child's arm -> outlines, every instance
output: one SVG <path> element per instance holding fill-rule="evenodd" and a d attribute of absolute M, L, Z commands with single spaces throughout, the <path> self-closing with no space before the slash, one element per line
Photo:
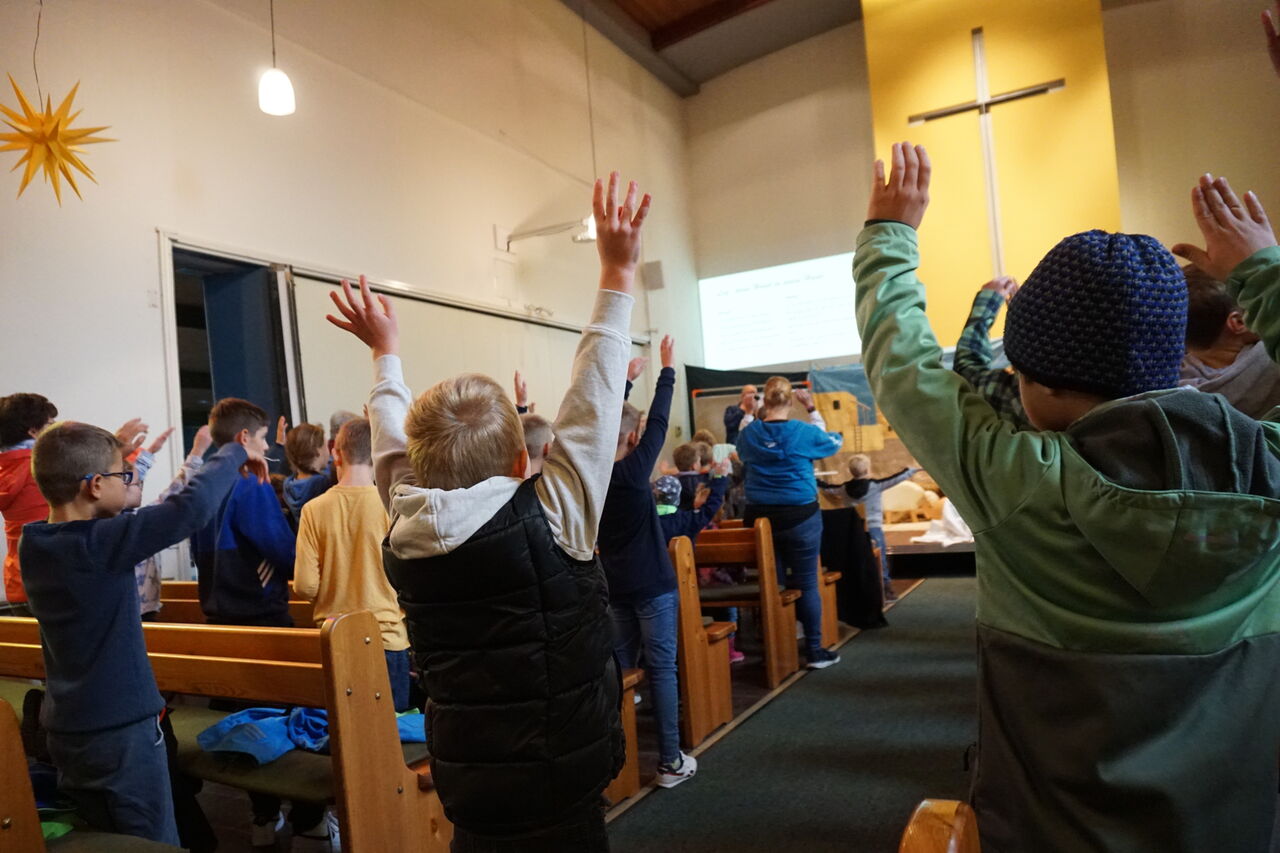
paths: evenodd
<path fill-rule="evenodd" d="M 923 149 L 894 144 L 892 172 L 886 185 L 883 162 L 878 161 L 867 220 L 881 220 L 864 228 L 858 238 L 853 269 L 856 282 L 857 319 L 864 346 L 863 359 L 875 399 L 911 451 L 947 493 L 975 532 L 983 531 L 1012 513 L 1041 479 L 1058 447 L 1035 432 L 1016 433 L 965 380 L 941 364 L 941 352 L 924 312 L 924 290 L 916 275 L 918 262 L 916 229 L 927 207 L 930 166 Z"/>
<path fill-rule="evenodd" d="M 182 490 L 201 469 L 204 463 L 204 456 L 212 445 L 212 440 L 209 428 L 207 424 L 200 427 L 193 441 L 192 449 L 184 461 L 173 481 L 161 493 L 155 503 L 159 503 Z"/>
<path fill-rule="evenodd" d="M 251 460 L 245 448 L 236 442 L 226 445 L 205 464 L 203 469 L 186 488 L 159 504 L 142 508 L 136 512 L 101 520 L 92 527 L 91 551 L 108 555 L 107 566 L 132 573 L 136 564 L 189 537 L 208 523 L 240 477 L 240 468 Z M 256 466 L 262 466 L 261 457 L 257 457 Z"/>
<path fill-rule="evenodd" d="M 320 549 L 311 503 L 303 506 L 298 530 L 292 586 L 295 594 L 306 600 L 314 601 L 319 591 Z"/>
<path fill-rule="evenodd" d="M 295 560 L 295 536 L 282 511 L 274 490 L 268 485 L 260 483 L 254 488 L 244 489 L 236 502 L 234 515 L 230 520 L 230 524 L 240 538 L 249 542 L 273 566 L 291 575 Z"/>
<path fill-rule="evenodd" d="M 663 338 L 660 347 L 662 368 L 657 381 L 654 395 L 651 401 L 644 431 L 636 448 L 619 464 L 626 477 L 648 479 L 656 464 L 666 439 L 675 381 L 674 362 L 674 339 L 668 335 Z"/>
<path fill-rule="evenodd" d="M 531 412 L 532 408 L 528 401 L 528 394 L 527 383 L 523 378 L 520 371 L 516 370 L 514 376 L 515 403 L 518 414 L 523 414 Z"/>
<path fill-rule="evenodd" d="M 715 517 L 723 503 L 727 490 L 729 479 L 727 475 L 720 475 L 712 478 L 710 482 L 710 495 L 702 506 L 693 512 L 693 529 L 695 534 L 705 528 Z"/>
<path fill-rule="evenodd" d="M 888 477 L 876 479 L 872 481 L 881 491 L 885 491 L 907 480 L 921 469 L 908 467 L 895 474 Z"/>
<path fill-rule="evenodd" d="M 641 229 L 651 201 L 646 193 L 637 205 L 637 185 L 631 182 L 623 205 L 617 203 L 618 174 L 611 174 L 607 195 L 601 181 L 596 182 L 593 199 L 601 264 L 601 276 L 591 323 L 585 328 L 573 361 L 571 382 L 556 419 L 556 440 L 535 486 L 546 517 L 559 546 L 575 559 L 592 560 L 599 521 L 611 476 L 616 449 L 630 343 L 629 329 L 635 268 L 639 258 Z"/>
<path fill-rule="evenodd" d="M 379 293 L 376 304 L 363 274 L 360 278 L 360 300 L 356 299 L 348 281 L 342 280 L 343 298 L 331 291 L 331 299 L 345 319 L 327 315 L 326 320 L 354 335 L 371 348 L 375 367 L 375 384 L 366 408 L 371 425 L 374 476 L 384 507 L 390 511 L 390 496 L 401 482 L 413 482 L 412 468 L 407 455 L 407 441 L 403 423 L 414 398 L 403 380 L 402 367 L 398 352 L 398 323 L 390 302 Z"/>
<path fill-rule="evenodd" d="M 989 336 L 990 329 L 1009 296 L 1008 290 L 1014 286 L 1014 279 L 1004 276 L 993 280 L 983 285 L 976 295 L 969 315 L 955 348 L 953 368 L 977 390 L 992 370 L 991 365 L 994 355 Z"/>
<path fill-rule="evenodd" d="M 1193 212 L 1206 244 L 1205 250 L 1185 243 L 1172 246 L 1172 251 L 1191 261 L 1214 278 L 1225 282 L 1243 310 L 1247 327 L 1258 334 L 1272 359 L 1280 362 L 1280 249 L 1262 204 L 1252 191 L 1246 193 L 1242 204 L 1225 178 L 1214 179 L 1205 174 L 1192 192 Z"/>

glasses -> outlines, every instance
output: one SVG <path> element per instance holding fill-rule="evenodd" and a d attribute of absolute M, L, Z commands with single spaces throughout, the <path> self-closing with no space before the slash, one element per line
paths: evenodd
<path fill-rule="evenodd" d="M 135 476 L 135 471 L 131 471 L 109 472 L 105 472 L 85 475 L 82 479 L 86 481 L 92 480 L 94 476 L 109 477 L 117 477 L 121 478 L 122 484 L 127 486 L 134 482 Z"/>

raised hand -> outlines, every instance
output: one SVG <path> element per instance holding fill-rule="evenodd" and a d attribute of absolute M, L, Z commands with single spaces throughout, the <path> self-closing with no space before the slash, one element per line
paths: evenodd
<path fill-rule="evenodd" d="M 334 291 L 330 291 L 330 297 L 345 320 L 341 320 L 331 314 L 325 318 L 336 326 L 354 335 L 371 348 L 374 358 L 398 353 L 398 325 L 393 307 L 386 297 L 378 294 L 376 304 L 369 288 L 365 276 L 361 275 L 359 281 L 360 298 L 356 299 L 349 281 L 343 280 L 341 284 L 343 293 L 341 297 Z"/>
<path fill-rule="evenodd" d="M 642 374 L 648 362 L 648 358 L 644 357 L 637 357 L 630 360 L 627 371 L 627 380 L 633 382 Z"/>
<path fill-rule="evenodd" d="M 1225 178 L 1205 174 L 1192 192 L 1192 208 L 1205 242 L 1205 249 L 1183 243 L 1173 245 L 1172 251 L 1190 261 L 1215 279 L 1225 281 L 1239 264 L 1261 249 L 1277 245 L 1276 237 L 1261 203 L 1252 191 L 1247 192 L 1242 203 Z"/>
<path fill-rule="evenodd" d="M 528 408 L 528 394 L 527 383 L 523 378 L 520 371 L 516 370 L 514 374 L 514 382 L 515 400 L 517 408 Z"/>
<path fill-rule="evenodd" d="M 724 477 L 730 475 L 732 468 L 732 458 L 726 457 L 714 463 L 711 470 L 712 477 Z"/>
<path fill-rule="evenodd" d="M 1269 53 L 1272 63 L 1277 75 L 1280 76 L 1280 0 L 1277 1 L 1275 10 L 1264 10 L 1262 14 L 1262 20 Z"/>
<path fill-rule="evenodd" d="M 695 492 L 693 503 L 693 508 L 696 510 L 701 509 L 710 496 L 711 492 L 710 488 L 705 484 L 699 484 Z"/>
<path fill-rule="evenodd" d="M 194 437 L 191 454 L 199 458 L 203 458 L 213 443 L 210 427 L 207 424 L 200 427 Z"/>
<path fill-rule="evenodd" d="M 163 448 L 171 434 L 175 431 L 172 426 L 162 433 L 146 448 L 147 452 L 154 456 Z"/>
<path fill-rule="evenodd" d="M 617 201 L 619 174 L 612 172 L 606 189 L 602 180 L 596 179 L 593 195 L 593 211 L 597 228 L 597 245 L 602 270 L 601 287 L 630 293 L 634 280 L 634 271 L 640 255 L 642 226 L 649 210 L 652 197 L 645 193 L 637 206 L 638 187 L 635 181 L 629 182 L 626 196 L 620 206 Z"/>
<path fill-rule="evenodd" d="M 256 478 L 261 483 L 265 483 L 269 481 L 270 473 L 266 459 L 260 456 L 256 457 L 252 456 L 241 468 L 242 473 Z"/>
<path fill-rule="evenodd" d="M 811 411 L 815 408 L 812 395 L 808 389 L 801 388 L 795 390 L 794 394 L 796 401 L 800 403 L 805 409 Z"/>
<path fill-rule="evenodd" d="M 876 160 L 874 167 L 874 178 L 867 216 L 867 220 L 894 220 L 918 229 L 930 200 L 928 193 L 931 176 L 931 164 L 924 146 L 913 146 L 908 142 L 894 143 L 892 148 L 891 169 L 886 182 L 884 161 Z"/>
<path fill-rule="evenodd" d="M 282 414 L 278 420 L 277 425 L 275 443 L 283 446 L 287 440 L 288 427 L 286 417 Z"/>
<path fill-rule="evenodd" d="M 660 347 L 660 360 L 663 368 L 674 368 L 674 347 L 675 343 L 674 338 L 670 335 L 666 335 L 661 342 Z"/>
<path fill-rule="evenodd" d="M 122 446 L 122 456 L 127 457 L 141 445 L 149 428 L 140 418 L 133 418 L 121 426 L 117 431 L 115 435 Z"/>
<path fill-rule="evenodd" d="M 996 292 L 1002 295 L 1007 303 L 1017 291 L 1018 283 L 1015 278 L 1008 276 L 1000 276 L 984 284 L 981 289 Z"/>
<path fill-rule="evenodd" d="M 740 396 L 739 408 L 746 414 L 754 414 L 757 407 L 757 401 L 755 392 L 749 392 L 744 389 Z"/>

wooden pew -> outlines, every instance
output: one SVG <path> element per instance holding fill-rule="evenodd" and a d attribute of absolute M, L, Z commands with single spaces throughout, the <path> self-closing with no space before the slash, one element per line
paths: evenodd
<path fill-rule="evenodd" d="M 158 619 L 163 623 L 205 624 L 206 620 L 198 600 L 188 599 L 174 599 L 162 598 Z M 314 627 L 314 603 L 308 601 L 292 600 L 287 603 L 295 627 L 304 628 Z"/>
<path fill-rule="evenodd" d="M 901 838 L 899 853 L 981 853 L 976 815 L 969 806 L 959 801 L 925 799 L 917 806 Z"/>
<path fill-rule="evenodd" d="M 161 582 L 161 598 L 166 599 L 175 599 L 190 600 L 199 598 L 198 581 L 172 581 L 166 580 Z"/>
<path fill-rule="evenodd" d="M 842 578 L 842 572 L 831 572 L 819 565 L 819 591 L 822 602 L 822 625 L 821 644 L 829 649 L 839 641 L 838 600 L 836 582 Z M 727 519 L 718 522 L 718 529 L 742 529 L 744 525 L 742 519 Z"/>
<path fill-rule="evenodd" d="M 669 554 L 677 576 L 679 596 L 678 632 L 678 659 L 679 695 L 683 711 L 680 721 L 682 740 L 686 749 L 693 749 L 718 727 L 732 720 L 733 716 L 728 639 L 738 627 L 732 622 L 714 622 L 704 626 L 692 545 L 688 537 L 680 536 L 669 541 Z"/>
<path fill-rule="evenodd" d="M 758 583 L 718 587 L 706 587 L 699 590 L 703 607 L 733 607 L 758 609 L 764 638 L 765 683 L 771 690 L 799 668 L 799 658 L 797 645 L 795 603 L 801 594 L 799 590 L 781 590 L 778 585 L 770 522 L 763 517 L 751 528 L 703 531 L 699 536 L 694 551 L 696 566 L 742 565 L 757 568 Z"/>
<path fill-rule="evenodd" d="M 344 850 L 350 853 L 372 853 L 387 850 L 427 853 L 447 852 L 452 831 L 433 788 L 425 761 L 407 767 L 398 732 L 377 621 L 368 610 L 329 617 L 321 629 L 287 629 L 184 625 L 144 624 L 143 629 L 158 686 L 162 691 L 327 708 L 329 714 L 331 759 L 295 751 L 262 768 L 246 767 L 239 771 L 242 783 L 292 757 L 301 765 L 328 767 L 342 830 Z M 0 677 L 43 678 L 43 659 L 36 622 L 32 619 L 0 618 Z M 180 708 L 173 716 L 176 729 L 181 713 L 197 709 Z"/>
<path fill-rule="evenodd" d="M 0 698 L 0 850 L 22 853 L 44 853 L 61 849 L 90 850 L 101 853 L 181 853 L 181 848 L 130 836 L 101 832 L 77 831 L 68 836 L 46 843 L 43 836 L 20 734 L 18 718 L 12 706 Z"/>
<path fill-rule="evenodd" d="M 623 768 L 606 789 L 603 795 L 614 805 L 640 792 L 640 774 L 639 770 L 637 724 L 634 698 L 636 686 L 644 679 L 643 670 L 634 668 L 623 670 L 623 686 L 620 709 L 626 748 L 626 758 Z"/>

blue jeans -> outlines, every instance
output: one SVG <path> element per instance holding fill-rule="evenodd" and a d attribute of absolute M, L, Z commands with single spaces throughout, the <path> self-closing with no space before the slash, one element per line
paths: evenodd
<path fill-rule="evenodd" d="M 614 647 L 619 663 L 624 668 L 635 668 L 642 647 L 644 654 L 644 667 L 650 687 L 659 738 L 659 764 L 675 764 L 680 758 L 678 719 L 677 646 L 678 591 L 674 590 L 649 599 L 632 603 L 611 603 Z"/>
<path fill-rule="evenodd" d="M 887 555 L 885 534 L 882 527 L 872 527 L 867 529 L 869 536 L 879 549 L 879 556 L 881 564 L 882 580 L 887 584 L 890 580 L 889 563 Z"/>
<path fill-rule="evenodd" d="M 395 712 L 402 712 L 410 709 L 410 672 L 409 653 L 407 649 L 398 651 L 384 651 L 390 682 Z"/>
<path fill-rule="evenodd" d="M 79 815 L 95 829 L 139 837 L 176 846 L 179 842 L 174 812 L 165 743 L 157 717 L 149 718 L 109 730 L 86 733 L 47 733 L 49 750 L 59 770 L 59 787 L 75 801 Z"/>
<path fill-rule="evenodd" d="M 811 656 L 821 648 L 821 628 L 822 606 L 818 588 L 818 562 L 823 528 L 821 512 L 815 512 L 811 517 L 791 528 L 773 533 L 776 566 L 779 586 L 801 591 L 802 595 L 796 603 L 796 613 L 804 631 L 807 650 Z"/>

